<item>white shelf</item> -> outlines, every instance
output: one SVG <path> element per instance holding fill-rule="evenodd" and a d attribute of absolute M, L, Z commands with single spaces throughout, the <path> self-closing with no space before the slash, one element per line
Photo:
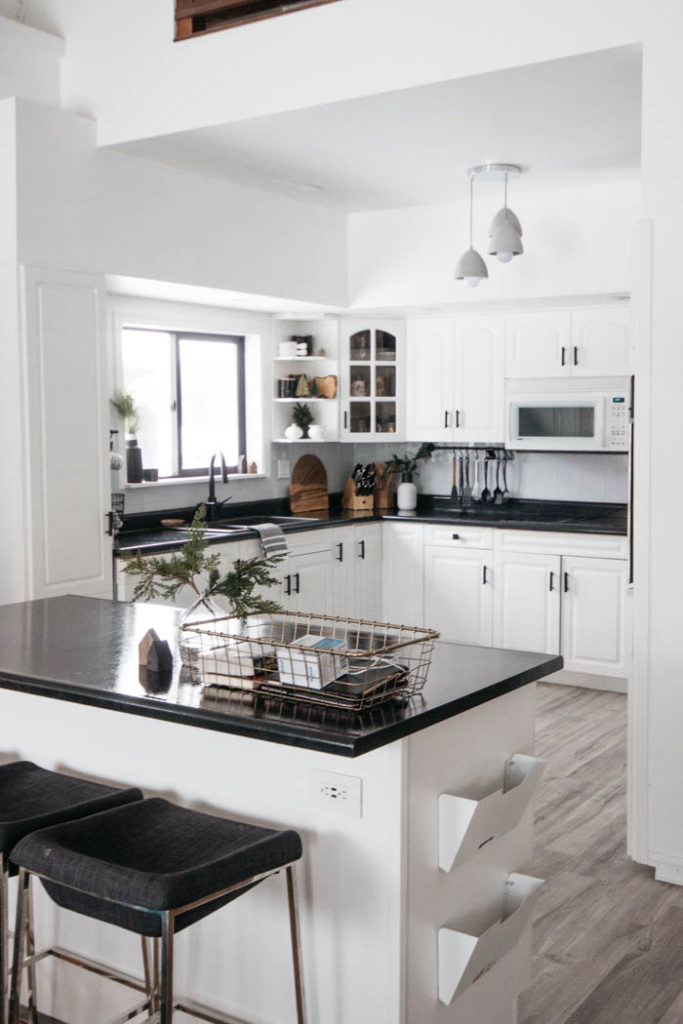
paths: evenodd
<path fill-rule="evenodd" d="M 502 912 L 500 918 L 479 934 L 472 934 L 447 927 L 440 928 L 438 932 L 438 999 L 447 1006 L 472 985 L 486 976 L 489 970 L 516 945 L 530 920 L 537 894 L 544 880 L 513 872 L 506 880 L 502 900 Z"/>
<path fill-rule="evenodd" d="M 299 396 L 301 397 L 285 398 L 274 398 L 273 401 L 277 403 L 296 403 L 300 402 L 313 403 L 333 403 L 337 401 L 337 397 L 329 399 L 310 396 Z"/>
<path fill-rule="evenodd" d="M 338 438 L 329 438 L 327 437 L 321 440 L 305 439 L 304 438 L 300 439 L 292 440 L 285 438 L 276 438 L 272 439 L 272 443 L 285 444 L 302 444 L 306 445 L 317 444 L 323 444 L 338 441 Z"/>
<path fill-rule="evenodd" d="M 498 839 L 516 827 L 529 804 L 541 778 L 546 762 L 527 755 L 515 754 L 504 763 L 503 787 L 480 800 L 475 800 L 449 794 L 441 794 L 438 799 L 439 827 L 439 840 L 438 863 L 442 871 L 449 872 L 484 848 L 494 844 Z"/>
<path fill-rule="evenodd" d="M 274 357 L 274 362 L 292 363 L 293 362 L 318 362 L 325 361 L 337 363 L 337 359 L 335 356 L 321 355 L 314 355 L 302 357 L 298 356 L 286 357 Z"/>

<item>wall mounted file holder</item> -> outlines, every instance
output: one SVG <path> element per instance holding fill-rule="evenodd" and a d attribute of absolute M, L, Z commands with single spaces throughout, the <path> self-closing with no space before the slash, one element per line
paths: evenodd
<path fill-rule="evenodd" d="M 514 873 L 509 875 L 505 883 L 501 918 L 479 935 L 474 935 L 446 927 L 438 930 L 438 996 L 440 1001 L 447 1005 L 485 975 L 504 956 L 514 948 L 530 920 L 537 894 L 544 880 L 520 874 Z"/>
<path fill-rule="evenodd" d="M 438 799 L 439 843 L 438 858 L 439 868 L 448 872 L 474 855 L 479 850 L 490 846 L 501 836 L 512 830 L 519 822 L 537 787 L 547 762 L 527 755 L 515 754 L 505 762 L 503 788 L 478 801 L 448 794 L 441 794 Z"/>

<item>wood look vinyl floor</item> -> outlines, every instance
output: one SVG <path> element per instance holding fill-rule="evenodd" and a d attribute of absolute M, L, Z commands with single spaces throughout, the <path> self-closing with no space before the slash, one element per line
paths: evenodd
<path fill-rule="evenodd" d="M 534 924 L 534 956 L 532 984 L 519 999 L 519 1024 L 683 1024 L 683 887 L 654 881 L 653 869 L 634 863 L 626 853 L 626 697 L 619 694 L 546 684 L 539 684 L 536 753 L 549 761 L 536 798 L 536 849 L 530 872 L 547 880 L 539 895 Z"/>

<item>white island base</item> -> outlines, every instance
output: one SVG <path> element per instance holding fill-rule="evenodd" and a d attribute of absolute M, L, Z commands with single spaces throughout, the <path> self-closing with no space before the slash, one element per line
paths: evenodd
<path fill-rule="evenodd" d="M 297 867 L 308 1022 L 316 1024 L 515 1024 L 517 995 L 528 983 L 530 961 L 529 914 L 522 910 L 519 929 L 506 920 L 492 962 L 484 963 L 473 982 L 457 964 L 438 964 L 452 946 L 463 949 L 457 934 L 484 935 L 501 915 L 507 878 L 531 866 L 532 818 L 528 802 L 518 823 L 502 835 L 482 839 L 483 846 L 448 872 L 439 867 L 439 795 L 445 793 L 480 800 L 503 787 L 505 761 L 515 754 L 533 754 L 535 685 L 529 684 L 359 757 L 350 758 L 9 690 L 0 690 L 0 750 L 3 760 L 27 757 L 46 767 L 142 787 L 146 795 L 162 795 L 191 807 L 278 827 L 293 827 L 303 835 L 304 857 Z M 176 991 L 252 1024 L 290 1024 L 295 1018 L 284 877 L 270 880 L 177 937 Z M 67 965 L 39 966 L 39 1009 L 69 1024 L 95 1024 L 130 1003 L 130 993 Z M 37 943 L 61 945 L 141 975 L 138 936 L 55 909 L 42 892 L 37 893 Z M 315 769 L 361 780 L 362 813 L 357 817 L 350 784 L 348 801 L 320 797 Z M 449 1005 L 439 999 L 439 991 L 457 991 L 459 977 L 467 983 Z"/>

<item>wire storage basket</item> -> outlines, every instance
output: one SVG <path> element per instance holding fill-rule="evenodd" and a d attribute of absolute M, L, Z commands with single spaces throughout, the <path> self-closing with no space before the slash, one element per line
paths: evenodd
<path fill-rule="evenodd" d="M 355 711 L 373 707 L 392 699 L 406 699 L 418 693 L 424 686 L 438 633 L 432 629 L 395 625 L 367 620 L 298 612 L 278 612 L 268 614 L 254 613 L 242 619 L 228 617 L 187 624 L 181 627 L 190 639 L 190 668 L 194 679 L 215 695 L 237 691 L 284 701 L 303 702 Z"/>

